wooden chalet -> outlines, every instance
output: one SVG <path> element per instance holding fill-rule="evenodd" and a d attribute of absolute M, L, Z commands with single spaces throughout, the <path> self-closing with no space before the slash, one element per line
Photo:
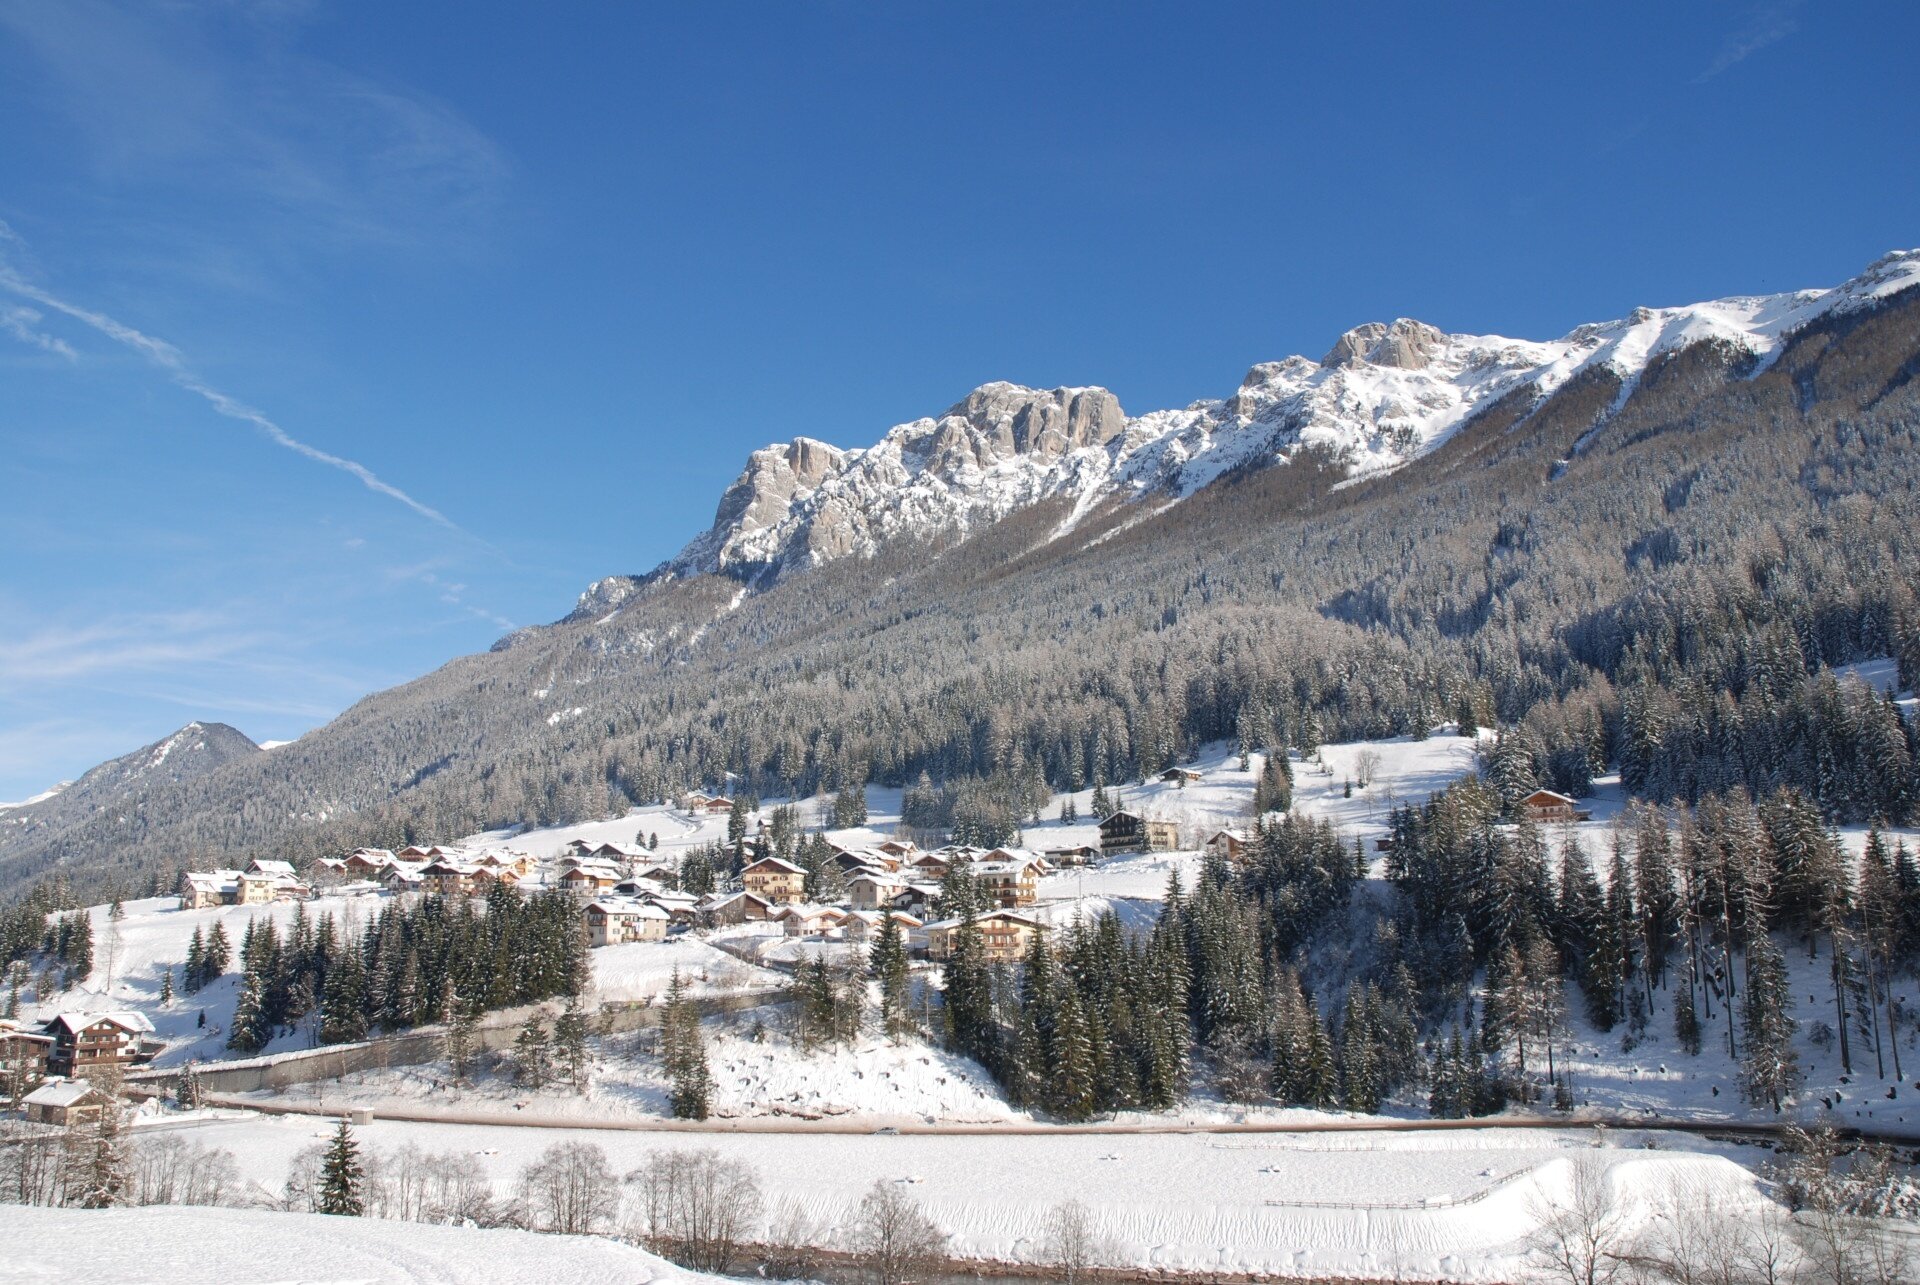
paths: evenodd
<path fill-rule="evenodd" d="M 898 910 L 883 912 L 878 911 L 857 910 L 848 912 L 841 926 L 848 941 L 872 941 L 878 935 L 883 918 L 891 918 L 899 925 L 903 937 L 924 927 L 923 921 L 915 916 Z"/>
<path fill-rule="evenodd" d="M 800 937 L 826 934 L 840 928 L 850 913 L 837 907 L 805 904 L 784 906 L 773 913 L 773 920 L 781 923 L 786 935 Z"/>
<path fill-rule="evenodd" d="M 972 864 L 971 871 L 982 892 L 1004 908 L 1032 904 L 1037 898 L 1037 886 L 1042 867 L 1040 860 L 1030 853 L 1001 849 Z"/>
<path fill-rule="evenodd" d="M 698 915 L 701 920 L 712 926 L 734 925 L 752 922 L 767 922 L 774 911 L 774 906 L 764 898 L 752 892 L 739 892 L 716 897 L 699 907 Z"/>
<path fill-rule="evenodd" d="M 54 1043 L 54 1037 L 44 1032 L 31 1030 L 15 1021 L 0 1019 L 0 1089 L 15 1085 L 34 1084 L 46 1076 L 49 1057 Z"/>
<path fill-rule="evenodd" d="M 1117 810 L 1099 823 L 1102 855 L 1112 855 L 1120 853 L 1172 851 L 1178 849 L 1178 826 L 1174 822 L 1149 819 L 1129 810 Z"/>
<path fill-rule="evenodd" d="M 29 1122 L 62 1127 L 95 1121 L 110 1105 L 109 1097 L 84 1079 L 49 1081 L 25 1096 L 21 1103 Z"/>
<path fill-rule="evenodd" d="M 1160 774 L 1158 778 L 1161 782 L 1175 784 L 1183 788 L 1190 783 L 1197 783 L 1203 779 L 1204 774 L 1198 770 L 1176 766 L 1169 768 Z"/>
<path fill-rule="evenodd" d="M 1042 854 L 1048 862 L 1056 866 L 1089 866 L 1097 864 L 1103 850 L 1098 846 L 1091 844 L 1043 848 Z"/>
<path fill-rule="evenodd" d="M 131 1010 L 92 1014 L 79 1012 L 62 1014 L 45 1023 L 41 1031 L 53 1040 L 47 1054 L 47 1072 L 60 1076 L 72 1076 L 100 1066 L 121 1067 L 149 1062 L 164 1046 L 152 1038 L 154 1027 L 146 1015 Z"/>
<path fill-rule="evenodd" d="M 1571 823 L 1590 819 L 1591 812 L 1579 810 L 1573 798 L 1547 789 L 1538 789 L 1519 801 L 1517 811 L 1528 819 L 1538 823 Z"/>
<path fill-rule="evenodd" d="M 991 962 L 1016 962 L 1023 958 L 1042 925 L 1029 915 L 1003 909 L 980 914 L 974 918 L 974 925 L 979 934 L 984 958 Z M 957 917 L 926 925 L 929 957 L 935 960 L 945 960 L 951 956 L 955 936 L 963 921 Z"/>
<path fill-rule="evenodd" d="M 741 882 L 744 889 L 771 904 L 797 904 L 805 901 L 805 868 L 777 857 L 764 857 L 747 865 L 741 872 Z"/>
<path fill-rule="evenodd" d="M 1208 855 L 1237 864 L 1242 861 L 1249 850 L 1251 836 L 1247 831 L 1236 829 L 1223 829 L 1217 831 L 1207 839 L 1203 849 Z"/>

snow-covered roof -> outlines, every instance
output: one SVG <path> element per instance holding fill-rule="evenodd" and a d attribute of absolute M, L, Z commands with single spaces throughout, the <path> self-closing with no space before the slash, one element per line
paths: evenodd
<path fill-rule="evenodd" d="M 630 917 L 648 919 L 667 919 L 671 917 L 667 910 L 652 902 L 631 898 L 601 898 L 589 903 L 587 910 L 596 910 L 609 917 Z"/>
<path fill-rule="evenodd" d="M 256 859 L 248 866 L 249 873 L 264 875 L 293 876 L 295 872 L 291 863 L 281 860 Z"/>
<path fill-rule="evenodd" d="M 769 856 L 761 858 L 751 863 L 743 869 L 743 874 L 749 871 L 764 869 L 773 869 L 788 873 L 801 874 L 807 873 L 804 868 L 781 858 Z"/>
<path fill-rule="evenodd" d="M 51 1020 L 47 1026 L 63 1026 L 71 1032 L 76 1033 L 102 1021 L 109 1021 L 131 1032 L 149 1034 L 155 1029 L 150 1019 L 145 1015 L 135 1011 L 120 1010 L 116 1011 L 94 1013 L 80 1012 L 62 1013 Z"/>
<path fill-rule="evenodd" d="M 29 1106 L 68 1107 L 78 1104 L 91 1095 L 98 1095 L 99 1091 L 85 1079 L 68 1081 L 56 1080 L 45 1083 L 22 1099 L 22 1104 Z"/>
<path fill-rule="evenodd" d="M 1038 919 L 1030 915 L 1003 909 L 998 909 L 980 913 L 973 918 L 976 924 L 994 920 L 1010 921 L 1036 928 L 1045 926 Z M 957 927 L 963 922 L 958 916 L 926 924 L 927 929 L 949 929 Z"/>

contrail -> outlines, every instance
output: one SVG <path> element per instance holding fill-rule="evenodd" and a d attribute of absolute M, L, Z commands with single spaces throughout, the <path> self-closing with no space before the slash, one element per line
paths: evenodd
<path fill-rule="evenodd" d="M 263 413 L 204 383 L 189 367 L 183 354 L 170 344 L 129 327 L 105 315 L 69 303 L 22 279 L 12 267 L 0 262 L 0 285 L 20 296 L 71 318 L 138 352 L 166 372 L 176 385 L 203 398 L 221 415 L 250 424 L 275 443 L 309 459 L 349 473 L 369 489 L 399 501 L 427 519 L 463 534 L 462 528 L 441 513 L 385 481 L 356 461 L 335 455 L 298 440 Z M 0 223 L 0 234 L 9 231 Z"/>

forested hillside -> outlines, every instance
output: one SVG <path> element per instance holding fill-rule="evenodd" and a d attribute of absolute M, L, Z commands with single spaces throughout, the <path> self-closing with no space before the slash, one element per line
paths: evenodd
<path fill-rule="evenodd" d="M 922 775 L 1012 817 L 1042 777 L 1057 788 L 1129 779 L 1220 737 L 1256 747 L 1412 733 L 1455 717 L 1503 727 L 1540 780 L 1574 793 L 1616 761 L 1632 789 L 1654 802 L 1797 784 L 1837 818 L 1906 820 L 1915 808 L 1913 734 L 1889 704 L 1816 675 L 1822 665 L 1893 653 L 1909 685 L 1920 675 L 1920 608 L 1915 599 L 1916 442 L 1920 429 L 1920 289 L 1812 323 L 1761 371 L 1747 352 L 1712 340 L 1674 349 L 1625 386 L 1606 366 L 1585 369 L 1544 400 L 1511 394 L 1398 471 L 1354 481 L 1344 460 L 1303 451 L 1281 466 L 1242 469 L 1184 498 L 1105 499 L 1062 535 L 1071 500 L 1042 500 L 958 542 L 909 542 L 793 575 L 757 593 L 724 576 L 615 582 L 568 618 L 367 700 L 294 744 L 146 792 L 137 809 L 98 809 L 57 826 L 0 838 L 0 879 L 12 891 L 59 868 L 80 888 L 139 887 L 179 866 L 445 838 L 496 826 L 581 819 L 737 774 L 763 795 L 832 788 L 858 778 L 909 785 Z"/>

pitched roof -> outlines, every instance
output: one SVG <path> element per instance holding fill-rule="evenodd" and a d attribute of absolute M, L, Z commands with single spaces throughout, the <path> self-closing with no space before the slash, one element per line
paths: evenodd
<path fill-rule="evenodd" d="M 83 1101 L 89 1096 L 105 1096 L 85 1079 L 68 1081 L 55 1080 L 47 1082 L 22 1099 L 22 1104 L 31 1106 L 70 1107 Z"/>
<path fill-rule="evenodd" d="M 138 1033 L 152 1033 L 155 1029 L 151 1021 L 144 1014 L 134 1011 L 113 1011 L 96 1013 L 78 1012 L 62 1013 L 48 1022 L 48 1026 L 60 1025 L 75 1033 L 101 1021 L 110 1021 L 131 1032 Z"/>
<path fill-rule="evenodd" d="M 804 868 L 778 857 L 769 856 L 758 859 L 743 868 L 742 874 L 765 867 L 770 867 L 787 873 L 802 874 L 806 873 Z"/>

